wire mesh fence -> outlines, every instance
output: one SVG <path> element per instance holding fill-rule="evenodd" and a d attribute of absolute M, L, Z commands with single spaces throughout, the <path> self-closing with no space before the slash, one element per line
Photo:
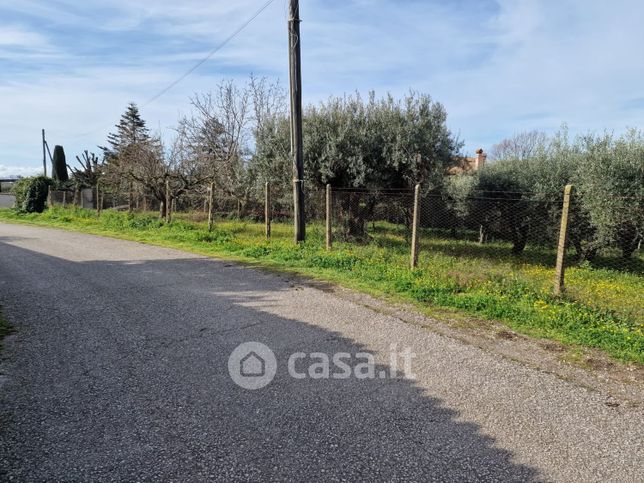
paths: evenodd
<path fill-rule="evenodd" d="M 396 266 L 410 267 L 426 277 L 449 282 L 465 290 L 484 285 L 506 290 L 508 286 L 548 296 L 565 290 L 571 299 L 626 312 L 631 316 L 644 320 L 644 308 L 640 292 L 644 287 L 643 219 L 644 197 L 618 200 L 619 213 L 610 224 L 599 225 L 587 203 L 572 192 L 567 203 L 563 191 L 549 195 L 508 191 L 475 191 L 459 196 L 440 191 L 419 191 L 418 196 L 411 189 L 314 189 L 308 187 L 305 202 L 307 223 L 314 235 L 326 233 L 327 249 L 358 251 L 371 257 L 376 252 Z M 271 225 L 275 228 L 272 236 L 291 237 L 293 212 L 288 191 L 249 192 L 233 197 L 226 190 L 203 187 L 171 196 L 171 202 L 165 208 L 164 197 L 112 189 L 99 190 L 98 205 L 101 209 L 138 211 L 170 220 L 180 219 L 209 224 L 215 228 L 240 221 L 256 236 L 271 236 Z M 73 205 L 96 209 L 96 190 L 50 192 L 52 205 Z M 620 308 L 626 298 L 628 307 Z"/>
<path fill-rule="evenodd" d="M 423 197 L 420 203 L 420 225 L 421 251 L 435 251 L 463 256 L 478 256 L 486 258 L 504 258 L 520 256 L 527 260 L 537 260 L 545 264 L 554 265 L 560 226 L 562 199 L 556 198 L 537 200 L 531 199 L 527 193 L 480 193 L 457 199 L 431 194 Z"/>
<path fill-rule="evenodd" d="M 408 190 L 372 190 L 332 189 L 331 237 L 334 241 L 348 243 L 375 243 L 380 246 L 395 246 L 402 247 L 409 243 L 411 232 L 411 223 L 413 208 L 413 194 Z"/>

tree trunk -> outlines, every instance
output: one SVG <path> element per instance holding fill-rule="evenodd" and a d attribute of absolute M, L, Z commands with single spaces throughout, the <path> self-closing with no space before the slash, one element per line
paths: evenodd
<path fill-rule="evenodd" d="M 589 243 L 584 244 L 581 238 L 571 236 L 571 243 L 574 247 L 576 256 L 577 263 L 581 264 L 586 261 L 592 262 L 597 255 L 598 249 L 594 247 Z"/>
<path fill-rule="evenodd" d="M 629 224 L 625 226 L 619 235 L 619 246 L 622 251 L 622 259 L 629 259 L 637 248 L 639 243 L 640 239 L 634 226 Z"/>
<path fill-rule="evenodd" d="M 487 242 L 488 238 L 488 231 L 486 226 L 480 224 L 479 229 L 479 238 L 478 243 L 480 244 L 484 244 Z"/>
<path fill-rule="evenodd" d="M 515 254 L 519 254 L 523 252 L 527 243 L 527 237 L 529 230 L 527 226 L 521 226 L 515 227 L 512 231 L 512 244 L 513 242 L 512 253 Z"/>
<path fill-rule="evenodd" d="M 362 240 L 366 237 L 365 224 L 365 215 L 364 210 L 360 205 L 360 193 L 348 193 L 342 204 L 343 208 L 343 225 L 345 238 L 352 240 Z"/>

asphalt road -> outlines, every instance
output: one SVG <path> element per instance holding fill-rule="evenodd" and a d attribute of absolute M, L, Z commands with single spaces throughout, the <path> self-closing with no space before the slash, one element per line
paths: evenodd
<path fill-rule="evenodd" d="M 371 310 L 326 291 L 299 284 L 282 275 L 274 275 L 226 262 L 135 243 L 35 227 L 0 224 L 0 304 L 18 332 L 6 341 L 0 371 L 0 479 L 12 481 L 273 481 L 277 480 L 318 481 L 641 481 L 644 470 L 642 408 L 606 405 L 607 397 L 515 362 Z M 298 379 L 288 375 L 287 362 L 291 353 L 350 353 L 352 368 L 358 363 L 357 353 L 368 352 L 376 358 L 376 374 L 391 370 L 390 344 L 415 352 L 412 367 L 415 378 Z M 246 341 L 260 341 L 276 354 L 277 373 L 271 384 L 252 391 L 235 385 L 228 372 L 228 359 L 235 346 Z M 305 374 L 306 359 L 300 359 L 295 369 Z"/>

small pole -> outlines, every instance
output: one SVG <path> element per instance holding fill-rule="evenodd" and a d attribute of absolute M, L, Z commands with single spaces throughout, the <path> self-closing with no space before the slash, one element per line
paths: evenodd
<path fill-rule="evenodd" d="M 326 233 L 326 250 L 331 250 L 332 246 L 332 189 L 330 184 L 326 184 L 326 225 L 325 229 Z"/>
<path fill-rule="evenodd" d="M 45 140 L 45 145 L 48 155 L 50 163 L 51 162 L 53 162 L 53 160 L 52 155 L 47 142 Z"/>
<path fill-rule="evenodd" d="M 565 185 L 561 221 L 559 240 L 557 252 L 555 281 L 554 284 L 554 295 L 558 296 L 563 292 L 564 288 L 565 262 L 565 252 L 568 241 L 568 222 L 571 196 L 573 185 Z"/>
<path fill-rule="evenodd" d="M 63 208 L 66 208 L 66 192 L 67 191 L 63 190 L 63 194 L 62 201 Z"/>
<path fill-rule="evenodd" d="M 51 187 L 52 186 L 48 185 L 48 192 L 47 197 L 48 205 L 49 207 L 53 207 L 52 200 L 52 192 Z"/>
<path fill-rule="evenodd" d="M 271 234 L 271 200 L 270 183 L 267 181 L 265 184 L 265 230 L 266 238 L 270 240 Z"/>
<path fill-rule="evenodd" d="M 168 178 L 166 178 L 165 188 L 166 208 L 166 223 L 170 223 L 172 214 L 171 216 L 172 203 L 170 199 L 171 194 L 170 193 L 170 183 Z"/>
<path fill-rule="evenodd" d="M 45 129 L 42 129 L 42 140 L 43 160 L 43 164 L 44 176 L 47 177 L 47 169 L 46 150 L 46 146 Z"/>
<path fill-rule="evenodd" d="M 418 228 L 420 216 L 420 184 L 416 184 L 414 194 L 413 220 L 412 229 L 411 254 L 410 265 L 412 269 L 416 268 L 418 260 Z"/>
<path fill-rule="evenodd" d="M 208 232 L 212 231 L 213 225 L 214 191 L 214 182 L 211 182 L 208 189 L 209 190 L 208 203 Z"/>

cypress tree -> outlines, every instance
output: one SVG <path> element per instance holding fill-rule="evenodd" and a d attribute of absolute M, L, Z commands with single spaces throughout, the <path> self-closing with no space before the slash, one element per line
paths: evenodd
<path fill-rule="evenodd" d="M 67 168 L 65 153 L 63 147 L 59 145 L 55 145 L 54 152 L 52 162 L 52 178 L 57 181 L 62 182 L 67 182 L 69 178 Z"/>

